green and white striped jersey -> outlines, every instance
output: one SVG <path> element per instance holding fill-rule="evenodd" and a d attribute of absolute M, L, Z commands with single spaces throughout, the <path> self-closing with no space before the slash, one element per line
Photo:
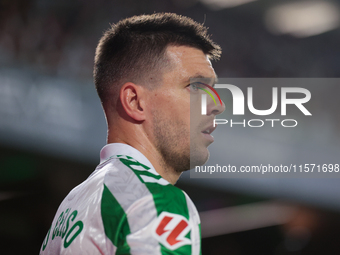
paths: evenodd
<path fill-rule="evenodd" d="M 40 255 L 53 254 L 92 254 L 143 254 L 147 255 L 158 254 L 191 254 L 196 255 L 201 254 L 200 222 L 198 213 L 190 198 L 181 190 L 166 181 L 158 174 L 144 155 L 132 147 L 125 144 L 116 143 L 106 145 L 101 152 L 101 160 L 100 164 L 87 180 L 76 187 L 69 193 L 60 206 L 40 250 Z"/>

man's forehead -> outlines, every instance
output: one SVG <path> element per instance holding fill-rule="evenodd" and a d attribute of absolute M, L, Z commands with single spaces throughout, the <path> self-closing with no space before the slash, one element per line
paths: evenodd
<path fill-rule="evenodd" d="M 190 46 L 186 46 L 184 45 L 180 46 L 169 45 L 166 49 L 166 55 L 174 62 L 200 61 L 201 62 L 207 64 L 211 66 L 211 63 L 208 56 L 200 49 Z"/>
<path fill-rule="evenodd" d="M 176 73 L 180 78 L 184 82 L 190 82 L 191 79 L 200 79 L 205 82 L 210 84 L 215 83 L 217 78 L 208 56 L 204 54 L 202 50 L 192 47 L 188 46 L 168 46 L 167 50 L 167 54 L 171 62 L 173 67 L 172 71 Z"/>

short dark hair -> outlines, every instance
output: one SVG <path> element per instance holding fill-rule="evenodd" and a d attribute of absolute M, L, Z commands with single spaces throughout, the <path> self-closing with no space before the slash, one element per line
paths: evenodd
<path fill-rule="evenodd" d="M 151 15 L 145 15 L 135 16 L 124 19 L 113 25 L 105 32 L 98 45 L 96 51 L 94 70 L 94 80 L 97 92 L 103 104 L 109 96 L 112 99 L 118 99 L 118 89 L 127 81 L 143 84 L 148 86 L 158 80 L 161 75 L 163 70 L 161 68 L 167 65 L 165 50 L 169 46 L 190 46 L 201 50 L 211 59 L 219 59 L 221 52 L 221 48 L 211 40 L 207 32 L 207 28 L 196 22 L 190 18 L 172 13 L 156 13 Z"/>

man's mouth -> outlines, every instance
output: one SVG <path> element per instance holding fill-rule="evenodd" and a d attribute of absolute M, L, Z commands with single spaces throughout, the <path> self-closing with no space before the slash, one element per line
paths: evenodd
<path fill-rule="evenodd" d="M 202 133 L 206 134 L 210 134 L 209 135 L 216 129 L 216 125 L 215 127 L 212 125 L 208 127 L 202 131 Z"/>

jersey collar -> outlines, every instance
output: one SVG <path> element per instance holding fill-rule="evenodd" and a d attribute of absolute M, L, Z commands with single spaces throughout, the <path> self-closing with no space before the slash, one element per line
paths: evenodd
<path fill-rule="evenodd" d="M 117 155 L 124 155 L 133 157 L 134 159 L 143 164 L 149 166 L 153 168 L 151 163 L 150 162 L 143 154 L 133 147 L 129 145 L 121 143 L 112 143 L 105 145 L 102 149 L 100 153 L 100 164 L 104 162 L 110 158 Z"/>
<path fill-rule="evenodd" d="M 102 149 L 100 153 L 100 165 L 109 159 L 119 155 L 126 156 L 130 156 L 134 159 L 146 166 L 150 167 L 149 171 L 155 175 L 159 175 L 154 168 L 150 162 L 143 154 L 133 147 L 129 145 L 120 143 L 112 143 L 105 145 Z M 157 181 L 157 182 L 162 185 L 167 185 L 170 183 L 163 178 L 162 178 Z"/>

